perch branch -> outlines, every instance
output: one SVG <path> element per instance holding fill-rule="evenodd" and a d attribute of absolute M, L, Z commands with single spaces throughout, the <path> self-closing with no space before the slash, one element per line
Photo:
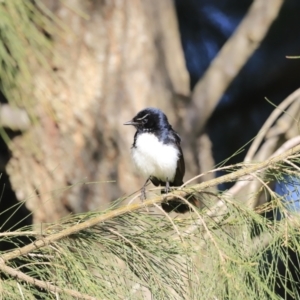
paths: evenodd
<path fill-rule="evenodd" d="M 272 157 L 265 161 L 247 166 L 229 174 L 195 185 L 195 186 L 174 191 L 170 194 L 158 196 L 143 202 L 144 203 L 136 203 L 113 210 L 92 218 L 79 224 L 74 225 L 61 231 L 39 239 L 21 248 L 5 253 L 1 256 L 1 260 L 5 262 L 23 255 L 25 255 L 33 251 L 47 246 L 66 237 L 104 222 L 118 216 L 138 210 L 146 206 L 150 206 L 156 203 L 160 203 L 164 200 L 171 200 L 176 194 L 180 197 L 186 197 L 186 195 L 197 191 L 199 192 L 222 183 L 234 181 L 248 174 L 251 174 L 255 172 L 260 171 L 268 167 L 271 167 L 297 153 L 300 152 L 300 145 L 298 145 L 277 156 Z M 218 213 L 221 206 L 225 206 L 223 202 L 219 201 L 209 213 Z"/>

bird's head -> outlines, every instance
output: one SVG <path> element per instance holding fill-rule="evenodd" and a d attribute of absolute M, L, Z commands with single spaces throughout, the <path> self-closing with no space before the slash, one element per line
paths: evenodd
<path fill-rule="evenodd" d="M 152 132 L 150 131 L 155 131 L 170 126 L 168 122 L 168 120 L 165 114 L 160 110 L 156 108 L 146 108 L 139 112 L 138 113 L 132 120 L 125 123 L 123 124 L 126 125 L 132 125 L 138 130 Z"/>

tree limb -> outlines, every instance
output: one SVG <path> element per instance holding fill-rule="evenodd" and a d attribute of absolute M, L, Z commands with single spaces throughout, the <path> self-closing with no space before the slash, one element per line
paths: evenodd
<path fill-rule="evenodd" d="M 209 68 L 204 75 L 198 82 L 195 87 L 193 92 L 191 104 L 187 112 L 187 116 L 185 119 L 185 129 L 189 132 L 195 132 L 196 136 L 202 130 L 222 96 L 230 84 L 245 64 L 249 58 L 258 47 L 263 39 L 266 35 L 271 25 L 276 18 L 284 1 L 282 0 L 255 0 L 251 6 L 248 12 L 232 36 L 225 44 L 212 62 Z"/>

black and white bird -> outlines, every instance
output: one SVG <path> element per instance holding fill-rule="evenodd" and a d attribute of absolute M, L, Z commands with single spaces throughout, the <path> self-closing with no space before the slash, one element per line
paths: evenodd
<path fill-rule="evenodd" d="M 141 111 L 130 121 L 123 125 L 133 125 L 137 130 L 134 136 L 134 140 L 131 151 L 133 162 L 138 170 L 147 180 L 142 189 L 142 194 L 145 199 L 145 187 L 149 180 L 156 186 L 160 186 L 164 187 L 161 193 L 169 193 L 169 187 L 176 187 L 182 185 L 185 171 L 185 166 L 183 154 L 180 145 L 181 139 L 177 132 L 175 132 L 169 123 L 166 115 L 160 110 L 156 108 L 146 108 Z M 173 211 L 183 213 L 190 210 L 189 204 L 183 203 L 180 199 L 176 198 L 162 204 L 162 208 L 167 212 Z M 197 206 L 197 201 L 193 195 L 186 198 L 193 204 Z"/>

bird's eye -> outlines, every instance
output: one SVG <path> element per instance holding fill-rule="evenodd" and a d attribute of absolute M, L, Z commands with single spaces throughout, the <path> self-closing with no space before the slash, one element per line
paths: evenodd
<path fill-rule="evenodd" d="M 142 124 L 146 124 L 148 121 L 147 116 L 148 118 L 148 114 L 147 114 L 141 118 L 138 118 L 138 121 L 141 121 Z"/>

